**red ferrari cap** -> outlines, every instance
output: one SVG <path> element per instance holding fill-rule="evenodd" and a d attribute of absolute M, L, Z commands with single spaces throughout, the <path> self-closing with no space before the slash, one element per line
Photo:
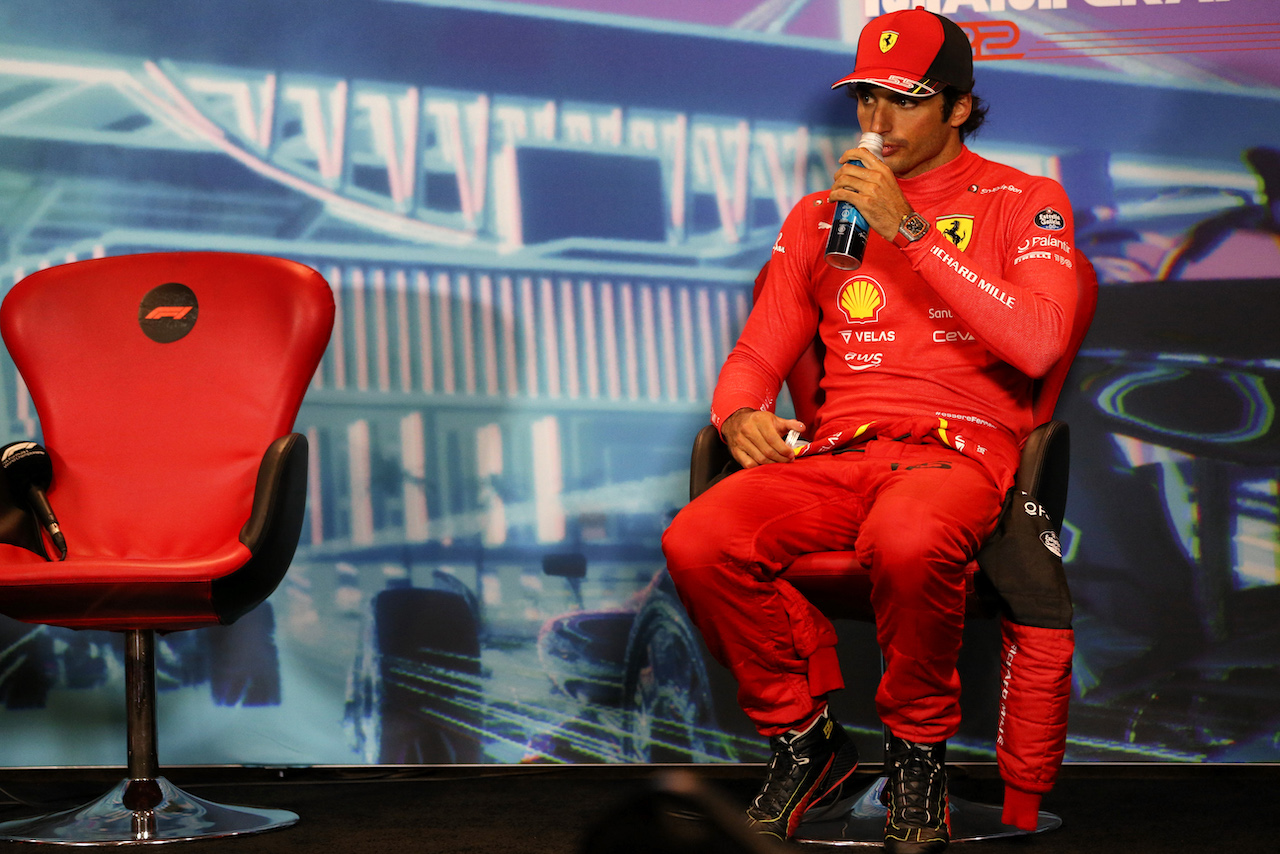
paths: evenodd
<path fill-rule="evenodd" d="M 833 89 L 847 84 L 866 83 L 887 88 L 909 96 L 926 97 L 938 93 L 946 84 L 968 93 L 973 88 L 973 57 L 971 45 L 963 30 L 955 22 L 921 7 L 881 15 L 867 23 L 860 34 L 854 72 L 831 85 Z"/>

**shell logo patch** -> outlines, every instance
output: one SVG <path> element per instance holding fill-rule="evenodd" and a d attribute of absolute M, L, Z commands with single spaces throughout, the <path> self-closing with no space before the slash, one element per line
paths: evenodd
<path fill-rule="evenodd" d="M 898 31 L 884 31 L 879 40 L 879 47 L 882 53 L 886 53 L 894 47 L 899 37 Z"/>
<path fill-rule="evenodd" d="M 839 307 L 849 323 L 868 323 L 875 322 L 881 309 L 885 303 L 885 294 L 881 285 L 875 280 L 869 277 L 856 277 L 845 282 L 838 292 L 837 301 Z"/>
<path fill-rule="evenodd" d="M 953 216 L 938 217 L 936 221 L 937 227 L 960 251 L 964 251 L 969 244 L 972 235 L 974 223 L 972 215 L 957 215 Z"/>

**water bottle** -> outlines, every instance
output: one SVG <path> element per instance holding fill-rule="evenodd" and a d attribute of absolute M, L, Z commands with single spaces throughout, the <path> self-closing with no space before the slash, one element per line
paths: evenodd
<path fill-rule="evenodd" d="M 860 268 L 870 229 L 865 217 L 849 202 L 841 201 L 836 204 L 826 248 L 825 257 L 828 264 L 838 269 L 852 271 Z M 879 134 L 868 132 L 861 135 L 859 146 L 869 151 L 878 158 L 882 152 L 883 138 Z M 853 164 L 862 165 L 861 161 L 853 160 Z"/>

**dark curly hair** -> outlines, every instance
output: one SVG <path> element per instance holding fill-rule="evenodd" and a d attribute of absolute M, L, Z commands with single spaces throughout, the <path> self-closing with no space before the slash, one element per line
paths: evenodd
<path fill-rule="evenodd" d="M 969 136 L 976 132 L 985 121 L 989 107 L 984 100 L 975 94 L 970 93 L 971 97 L 971 109 L 969 117 L 959 128 L 959 135 L 962 142 Z M 947 86 L 942 90 L 943 104 L 943 119 L 948 120 L 956 104 L 963 93 L 951 86 Z"/>

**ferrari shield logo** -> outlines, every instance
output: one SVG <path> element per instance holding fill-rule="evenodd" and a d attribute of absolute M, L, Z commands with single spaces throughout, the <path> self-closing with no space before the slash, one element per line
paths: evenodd
<path fill-rule="evenodd" d="M 960 215 L 956 216 L 941 217 L 936 220 L 938 228 L 960 251 L 964 251 L 969 243 L 973 229 L 973 217 L 969 215 Z"/>
<path fill-rule="evenodd" d="M 882 33 L 879 42 L 879 47 L 882 53 L 886 53 L 893 48 L 897 41 L 899 36 L 898 32 L 892 31 L 886 31 Z"/>

